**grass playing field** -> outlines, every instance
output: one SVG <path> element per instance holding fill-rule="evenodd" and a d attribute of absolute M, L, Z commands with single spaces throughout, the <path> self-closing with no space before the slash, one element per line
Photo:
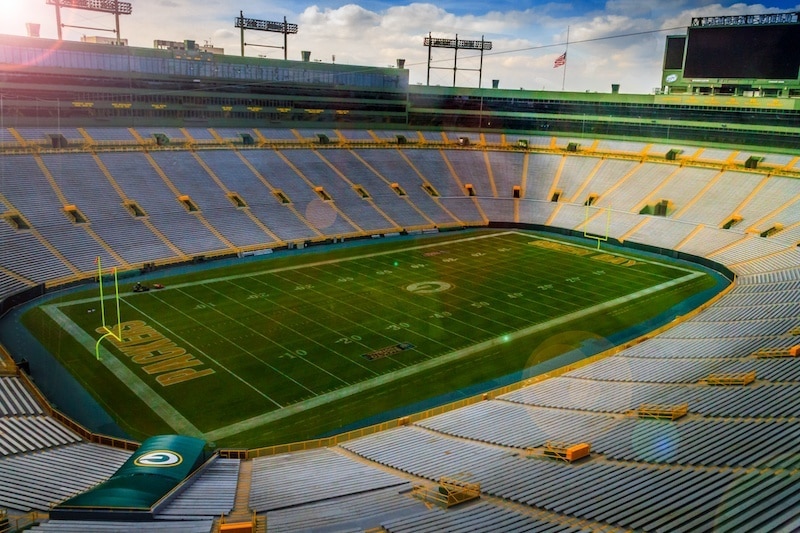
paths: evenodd
<path fill-rule="evenodd" d="M 654 315 L 714 283 L 708 275 L 688 268 L 566 243 L 523 232 L 482 231 L 435 237 L 399 239 L 379 244 L 301 254 L 277 254 L 271 259 L 160 280 L 166 288 L 133 294 L 130 281 L 121 286 L 121 341 L 108 337 L 100 343 L 100 360 L 94 358 L 103 312 L 109 325 L 118 324 L 112 283 L 106 281 L 103 308 L 96 293 L 52 301 L 25 316 L 24 322 L 101 403 L 123 427 L 137 438 L 167 431 L 198 436 L 223 446 L 253 446 L 311 437 L 381 412 L 522 369 L 545 358 L 537 348 L 557 334 L 575 344 L 592 337 L 604 337 Z"/>

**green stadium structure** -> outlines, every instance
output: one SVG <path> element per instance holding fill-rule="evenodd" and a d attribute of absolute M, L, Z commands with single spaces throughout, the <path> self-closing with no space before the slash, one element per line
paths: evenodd
<path fill-rule="evenodd" d="M 51 512 L 51 518 L 81 519 L 102 517 L 106 519 L 139 521 L 152 518 L 156 505 L 163 502 L 163 498 L 197 470 L 207 459 L 205 442 L 194 438 L 175 435 L 153 436 L 143 442 L 137 451 L 106 481 L 83 493 L 59 503 Z"/>
<path fill-rule="evenodd" d="M 406 70 L 213 55 L 190 46 L 166 51 L 0 35 L 0 315 L 0 529 L 51 531 L 369 530 L 374 531 L 792 531 L 800 528 L 797 437 L 800 432 L 800 155 L 800 105 L 791 75 L 778 91 L 767 86 L 775 73 L 713 71 L 713 82 L 699 82 L 702 65 L 669 55 L 660 94 L 640 95 L 549 92 L 412 86 Z M 318 299 L 314 282 L 334 287 L 368 271 L 366 288 L 395 285 L 403 298 L 392 306 L 422 309 L 412 298 L 431 298 L 426 316 L 383 324 L 384 341 L 362 351 L 360 331 L 339 336 L 362 370 L 424 356 L 410 323 L 422 317 L 430 332 L 464 308 L 468 326 L 505 325 L 488 307 L 501 307 L 516 320 L 537 310 L 514 302 L 535 290 L 556 291 L 555 283 L 504 282 L 497 301 L 464 299 L 475 275 L 512 277 L 491 265 L 500 249 L 527 258 L 539 249 L 585 259 L 584 273 L 569 274 L 566 260 L 545 270 L 591 292 L 601 275 L 638 265 L 643 251 L 713 267 L 734 281 L 722 294 L 656 329 L 641 325 L 638 336 L 618 346 L 603 336 L 560 331 L 527 349 L 523 371 L 554 354 L 570 354 L 569 364 L 478 391 L 461 382 L 457 400 L 340 433 L 334 409 L 318 406 L 335 433 L 312 440 L 258 448 L 222 448 L 205 463 L 204 443 L 215 437 L 214 428 L 199 428 L 205 438 L 161 437 L 143 444 L 111 435 L 125 415 L 142 409 L 147 396 L 166 422 L 151 434 L 173 433 L 170 423 L 192 429 L 177 408 L 148 389 L 206 382 L 216 367 L 145 321 L 127 320 L 118 352 L 134 369 L 112 355 L 94 360 L 93 303 L 60 299 L 62 287 L 96 288 L 97 261 L 147 285 L 180 264 L 188 277 L 163 291 L 122 295 L 126 305 L 157 302 L 171 306 L 164 320 L 182 314 L 175 298 L 190 300 L 197 325 L 183 337 L 193 341 L 234 289 L 246 300 L 267 300 L 282 280 L 317 306 L 348 306 L 382 321 L 381 302 L 339 292 L 339 301 Z M 230 272 L 228 291 L 218 291 L 197 272 L 217 257 L 220 265 L 270 265 L 272 278 L 259 291 L 235 283 L 249 272 Z M 63 347 L 67 358 L 88 360 L 86 368 L 114 389 L 93 404 L 80 374 L 71 377 L 21 326 L 38 326 L 43 345 Z M 229 313 L 231 336 L 251 337 L 264 330 L 270 315 L 257 305 Z M 668 295 L 684 267 L 672 262 L 647 266 Z M 636 299 L 591 316 L 642 315 L 647 305 Z M 453 272 L 455 282 L 413 277 L 434 261 Z M 311 355 L 305 347 L 292 345 L 277 364 L 290 365 Z M 489 327 L 487 361 L 501 352 L 505 338 Z M 70 401 L 88 411 L 86 427 L 61 411 Z M 419 245 L 413 264 L 393 255 L 391 236 L 407 250 Z M 367 407 L 394 390 L 378 385 L 358 400 Z M 325 325 L 292 316 L 297 338 Z M 583 235 L 600 236 L 619 248 L 597 250 Z M 209 386 L 197 394 L 212 407 L 221 389 Z M 434 380 L 407 382 L 406 390 L 436 389 Z M 795 29 L 792 17 L 755 25 Z M 462 267 L 462 257 L 482 261 L 479 273 Z M 287 316 L 305 298 L 283 299 Z M 297 251 L 316 244 L 331 256 Z M 637 278 L 645 302 L 652 287 Z M 579 298 L 577 290 L 560 298 L 569 305 Z M 472 349 L 465 339 L 445 348 Z M 459 250 L 448 255 L 445 244 L 457 241 Z M 448 366 L 440 380 L 459 378 Z M 227 336 L 214 341 L 232 353 Z M 685 42 L 707 30 L 689 29 Z M 318 359 L 314 372 L 332 372 Z M 491 367 L 472 364 L 475 375 Z M 309 425 L 301 412 L 295 425 Z"/>

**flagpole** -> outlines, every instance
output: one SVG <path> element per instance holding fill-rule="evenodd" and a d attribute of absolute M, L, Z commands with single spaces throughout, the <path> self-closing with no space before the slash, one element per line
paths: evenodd
<path fill-rule="evenodd" d="M 567 69 L 568 57 L 567 52 L 568 54 L 569 38 L 569 27 L 568 25 L 567 32 L 566 43 L 564 68 L 562 78 L 562 89 L 561 87 L 562 92 L 564 91 L 565 87 L 565 81 Z"/>

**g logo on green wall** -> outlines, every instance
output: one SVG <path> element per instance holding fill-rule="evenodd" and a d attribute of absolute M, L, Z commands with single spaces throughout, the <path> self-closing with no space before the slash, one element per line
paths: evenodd
<path fill-rule="evenodd" d="M 146 467 L 173 467 L 182 463 L 183 459 L 181 455 L 175 452 L 167 450 L 158 450 L 143 454 L 135 459 L 133 463 L 137 466 Z"/>

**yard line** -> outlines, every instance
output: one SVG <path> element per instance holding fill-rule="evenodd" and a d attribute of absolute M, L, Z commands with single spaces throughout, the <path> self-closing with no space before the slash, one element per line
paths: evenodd
<path fill-rule="evenodd" d="M 407 295 L 399 296 L 395 297 L 406 304 L 415 306 L 427 310 L 427 307 L 417 303 L 422 300 L 431 301 L 438 301 L 438 292 L 428 295 L 417 293 Z M 448 297 L 461 301 L 464 305 L 458 308 L 473 314 L 466 308 L 474 303 L 485 299 L 483 295 L 475 291 L 465 287 L 463 283 L 458 283 L 459 290 L 475 294 L 477 299 L 472 299 L 454 293 Z M 469 326 L 471 330 L 482 331 L 491 335 L 493 332 L 476 326 L 468 322 L 457 319 L 451 316 L 450 319 L 455 320 Z M 480 315 L 482 318 L 499 326 L 504 326 L 505 322 L 498 317 L 484 315 Z M 392 277 L 387 275 L 380 279 L 373 278 L 384 286 L 391 285 L 392 281 Z M 497 308 L 494 309 L 496 315 L 506 315 L 508 314 Z M 470 338 L 461 336 L 469 341 Z M 453 274 L 452 278 L 457 278 Z"/>
<path fill-rule="evenodd" d="M 375 377 L 292 405 L 280 410 L 262 414 L 212 431 L 205 434 L 206 440 L 215 441 L 256 428 L 282 418 L 303 412 L 352 395 L 437 367 L 514 340 L 612 308 L 667 289 L 704 274 L 698 272 L 694 272 L 686 276 L 638 291 L 634 293 L 542 323 L 527 327 L 505 336 L 496 337 L 441 356 L 423 361 L 418 364 Z"/>
<path fill-rule="evenodd" d="M 304 337 L 313 343 L 327 350 L 327 347 L 316 341 L 304 335 L 297 330 L 275 320 L 268 315 L 254 310 L 258 315 L 268 319 L 293 332 Z M 244 324 L 240 321 L 226 315 L 231 320 L 255 333 L 257 335 L 271 342 L 285 351 L 292 352 L 288 348 L 264 335 L 260 332 Z M 335 375 L 311 361 L 307 360 L 305 357 L 298 355 L 295 351 L 294 356 L 301 359 L 310 365 L 327 374 L 346 385 L 350 385 L 350 383 Z M 226 294 L 206 286 L 210 290 L 227 299 L 237 304 L 241 304 Z M 188 296 L 193 297 L 184 291 L 180 291 Z M 217 312 L 222 312 L 214 309 Z M 195 298 L 199 302 L 201 301 Z M 247 309 L 253 309 L 249 307 Z"/>
<path fill-rule="evenodd" d="M 214 362 L 218 366 L 237 379 L 252 389 L 257 393 L 278 406 L 279 410 L 283 406 L 256 388 L 236 373 L 200 349 L 195 346 L 189 341 L 140 309 L 126 300 L 123 300 L 126 304 L 133 308 L 136 312 L 141 314 L 146 317 L 160 328 L 169 332 L 172 338 L 179 339 L 188 346 L 191 346 L 194 351 L 201 354 L 207 359 Z M 153 295 L 158 301 L 180 313 L 189 319 L 205 327 L 203 324 L 197 321 L 176 307 L 165 302 L 164 300 Z"/>
<path fill-rule="evenodd" d="M 400 292 L 403 289 L 398 289 L 398 294 L 403 294 L 404 298 L 397 296 L 394 297 L 405 304 L 415 306 L 421 310 L 426 312 L 432 312 L 430 309 L 414 301 L 422 298 L 431 299 L 435 299 L 435 296 L 427 296 L 416 294 L 409 298 L 404 293 Z M 471 340 L 469 337 L 455 333 L 437 324 L 432 324 L 433 326 L 450 334 L 454 337 L 457 336 L 468 341 Z M 464 324 L 475 330 L 483 331 L 485 333 L 492 334 L 492 332 L 481 328 L 478 328 L 468 323 L 450 316 L 449 319 L 450 320 Z M 430 338 L 420 333 L 415 333 L 418 335 L 436 344 L 452 349 L 448 345 Z M 392 322 L 371 312 L 366 312 L 375 319 L 389 323 L 393 323 Z M 350 272 L 356 275 L 361 274 L 361 271 L 355 271 L 351 269 Z M 387 306 L 377 301 L 377 305 L 386 308 Z M 387 276 L 385 284 L 390 282 Z M 390 309 L 396 309 L 396 306 L 391 306 Z M 302 273 L 304 276 L 309 274 Z"/>
<path fill-rule="evenodd" d="M 346 305 L 368 315 L 377 321 L 389 324 L 393 324 L 392 321 L 367 310 L 345 302 L 341 301 L 338 303 Z M 424 338 L 435 345 L 440 345 L 448 349 L 453 349 L 445 344 L 420 333 L 414 332 L 417 336 Z M 388 336 L 382 333 L 378 334 L 396 344 L 404 341 Z M 335 286 L 335 285 L 322 281 L 317 278 L 314 278 L 306 273 L 301 274 L 307 276 L 316 283 L 323 283 L 323 284 Z M 377 302 L 369 301 L 371 303 L 385 307 L 383 304 Z M 309 289 L 318 294 L 325 294 L 313 289 Z M 373 348 L 366 347 L 369 351 Z M 286 280 L 282 276 L 281 279 Z M 373 333 L 377 333 L 374 330 Z"/>
<path fill-rule="evenodd" d="M 338 352 L 325 345 L 325 349 L 350 363 L 354 363 L 374 375 L 378 375 L 378 373 Z M 284 313 L 290 313 L 306 319 L 305 315 L 294 310 L 279 304 L 273 299 L 269 298 L 263 298 L 268 301 L 276 307 L 281 309 Z M 291 294 L 273 285 L 269 285 L 264 281 L 253 278 L 252 281 L 266 286 L 271 289 L 275 289 L 284 294 Z M 318 322 L 317 323 L 320 328 L 328 330 L 338 337 L 343 337 L 347 335 Z M 256 294 L 256 292 L 230 281 L 233 285 L 252 294 Z M 312 343 L 320 344 L 302 333 L 298 334 Z M 250 310 L 263 316 L 263 313 L 249 306 L 245 305 Z M 370 348 L 357 341 L 352 342 L 362 346 L 369 351 Z"/>
<path fill-rule="evenodd" d="M 202 437 L 203 433 L 121 361 L 111 352 L 101 345 L 98 350 L 102 355 L 100 361 L 120 382 L 126 386 L 146 405 L 171 428 L 178 433 L 191 436 Z M 65 331 L 70 335 L 94 357 L 95 352 L 96 340 L 68 317 L 55 305 L 46 305 L 41 308 Z"/>

